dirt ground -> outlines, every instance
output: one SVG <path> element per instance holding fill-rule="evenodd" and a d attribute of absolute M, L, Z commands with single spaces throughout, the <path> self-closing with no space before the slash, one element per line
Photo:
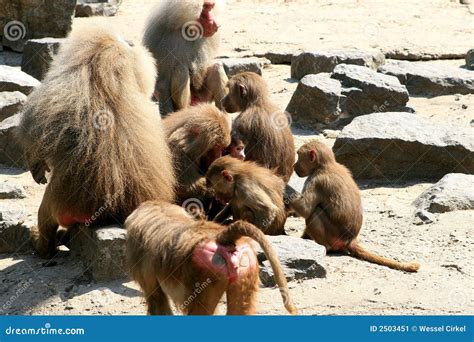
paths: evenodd
<path fill-rule="evenodd" d="M 402 260 L 418 260 L 422 266 L 416 275 L 399 272 L 344 256 L 328 256 L 325 260 L 327 278 L 290 282 L 291 294 L 302 315 L 346 315 L 355 314 L 378 315 L 419 314 L 432 315 L 474 314 L 473 287 L 474 255 L 473 231 L 474 211 L 459 211 L 437 215 L 434 223 L 427 225 L 415 225 L 412 201 L 431 184 L 417 182 L 394 184 L 360 182 L 364 208 L 364 223 L 360 237 L 366 247 L 376 252 Z M 440 55 L 464 53 L 473 46 L 474 27 L 472 23 L 473 10 L 448 0 L 428 1 L 390 1 L 386 0 L 360 1 L 278 1 L 228 0 L 222 23 L 222 56 L 235 57 L 270 51 L 296 51 L 303 49 L 347 48 L 397 50 Z M 51 314 L 55 315 L 82 314 L 114 315 L 119 314 L 145 314 L 145 308 L 137 285 L 125 279 L 106 283 L 94 283 L 83 277 L 83 267 L 65 252 L 49 264 L 32 255 L 0 255 L 0 304 L 0 314 Z M 433 98 L 411 97 L 409 104 L 422 116 L 444 125 L 471 127 L 474 119 L 474 95 L 449 95 Z M 74 27 L 104 23 L 114 28 L 126 38 L 138 41 L 142 33 L 144 21 L 155 0 L 124 0 L 118 16 L 110 18 L 75 18 Z M 284 109 L 297 85 L 296 81 L 290 79 L 290 67 L 286 65 L 270 65 L 264 69 L 264 77 L 269 83 L 274 101 Z M 0 181 L 16 180 L 28 188 L 29 198 L 21 203 L 32 213 L 30 219 L 35 220 L 35 210 L 40 202 L 43 186 L 36 185 L 29 174 L 0 170 Z M 262 288 L 259 297 L 258 314 L 285 314 L 278 289 Z M 294 129 L 297 146 L 315 137 L 332 145 L 337 131 L 328 137 L 306 129 Z M 286 228 L 293 233 L 304 228 L 304 220 L 290 217 Z M 460 66 L 464 64 L 461 59 L 426 62 Z"/>

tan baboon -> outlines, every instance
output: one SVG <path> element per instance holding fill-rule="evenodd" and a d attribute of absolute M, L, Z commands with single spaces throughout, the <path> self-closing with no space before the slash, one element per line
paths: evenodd
<path fill-rule="evenodd" d="M 264 234 L 248 222 L 238 221 L 227 227 L 211 222 L 193 219 L 181 206 L 156 201 L 144 203 L 130 215 L 125 224 L 127 231 L 127 262 L 133 279 L 138 282 L 144 293 L 147 304 L 148 314 L 157 315 L 172 315 L 169 298 L 175 303 L 181 312 L 191 315 L 214 315 L 218 303 L 225 291 L 227 300 L 227 315 L 247 315 L 255 313 L 256 297 L 259 286 L 259 268 L 255 253 L 247 236 L 258 242 L 264 251 L 273 269 L 275 280 L 280 289 L 286 309 L 291 313 L 296 314 L 296 310 L 289 294 L 286 280 L 277 256 Z"/>
<path fill-rule="evenodd" d="M 210 167 L 206 175 L 208 187 L 213 189 L 216 198 L 223 203 L 228 203 L 221 213 L 218 214 L 214 220 L 217 222 L 222 222 L 232 214 L 234 220 L 241 219 L 250 222 L 262 230 L 265 234 L 272 235 L 281 235 L 285 234 L 284 227 L 287 217 L 283 200 L 284 182 L 280 177 L 276 176 L 274 172 L 266 168 L 260 166 L 253 162 L 242 161 L 230 156 L 226 156 L 216 160 Z"/>
<path fill-rule="evenodd" d="M 254 161 L 270 169 L 276 169 L 277 173 L 287 182 L 291 176 L 295 159 L 294 139 L 290 128 L 291 120 L 288 114 L 280 110 L 272 103 L 267 86 L 263 78 L 253 72 L 245 72 L 233 76 L 228 83 L 229 92 L 223 100 L 223 107 L 228 112 L 241 112 L 234 121 L 233 130 L 241 137 L 246 148 L 246 160 Z"/>
<path fill-rule="evenodd" d="M 346 167 L 336 162 L 334 154 L 331 149 L 321 142 L 314 140 L 302 146 L 298 151 L 298 160 L 294 167 L 296 174 L 301 177 L 308 177 L 305 182 L 302 195 L 298 194 L 287 185 L 286 195 L 289 200 L 291 208 L 306 220 L 306 226 L 304 237 L 309 237 L 318 243 L 326 247 L 327 251 L 339 251 L 346 252 L 353 256 L 367 261 L 399 270 L 410 272 L 416 272 L 419 268 L 419 264 L 415 262 L 407 263 L 400 262 L 380 256 L 368 251 L 358 244 L 357 237 L 362 226 L 363 214 L 359 189 L 350 172 Z"/>
<path fill-rule="evenodd" d="M 42 84 L 29 96 L 17 134 L 19 140 L 24 148 L 27 161 L 34 179 L 39 183 L 48 183 L 38 214 L 38 230 L 33 232 L 33 241 L 39 254 L 44 257 L 52 257 L 55 251 L 57 226 L 70 227 L 82 223 L 96 224 L 108 222 L 122 222 L 143 201 L 157 199 L 172 201 L 174 196 L 174 178 L 169 150 L 167 146 L 157 108 L 150 100 L 155 80 L 155 66 L 152 56 L 141 46 L 130 47 L 122 38 L 104 28 L 95 27 L 73 31 L 62 46 Z M 47 180 L 45 172 L 52 170 L 51 176 Z"/>
<path fill-rule="evenodd" d="M 222 63 L 213 61 L 216 56 L 219 47 L 220 37 L 218 32 L 219 26 L 217 19 L 223 1 L 205 0 L 163 0 L 148 20 L 143 41 L 155 58 L 160 72 L 155 89 L 155 98 L 159 99 L 161 113 L 165 115 L 196 103 L 215 101 L 216 105 L 220 108 L 222 98 L 226 95 L 226 84 L 228 79 L 224 70 Z"/>

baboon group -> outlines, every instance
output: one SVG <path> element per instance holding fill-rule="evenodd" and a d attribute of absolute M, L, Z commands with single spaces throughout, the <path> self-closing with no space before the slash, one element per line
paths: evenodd
<path fill-rule="evenodd" d="M 53 258 L 59 245 L 67 244 L 71 238 L 68 229 L 88 222 L 88 226 L 122 222 L 127 230 L 127 264 L 131 275 L 143 290 L 149 314 L 172 314 L 169 298 L 185 314 L 213 314 L 222 296 L 226 293 L 228 314 L 254 314 L 259 283 L 259 266 L 250 238 L 260 244 L 270 262 L 286 308 L 292 314 L 296 313 L 278 257 L 265 235 L 285 235 L 284 224 L 290 213 L 303 217 L 306 222 L 303 238 L 312 239 L 329 251 L 344 252 L 355 257 L 403 271 L 417 272 L 418 263 L 404 263 L 378 256 L 362 248 L 356 241 L 362 224 L 362 208 L 359 190 L 348 169 L 337 163 L 332 150 L 318 140 L 307 143 L 296 152 L 290 125 L 280 125 L 287 116 L 272 103 L 266 82 L 255 73 L 240 73 L 228 80 L 222 64 L 214 61 L 219 46 L 218 15 L 221 3 L 212 0 L 162 1 L 148 20 L 142 44 L 131 44 L 110 30 L 101 27 L 73 30 L 53 61 L 44 81 L 28 98 L 16 136 L 24 149 L 29 169 L 35 181 L 47 185 L 38 214 L 38 227 L 32 231 L 31 239 L 38 254 L 45 258 Z M 294 170 L 299 177 L 308 177 L 301 194 L 287 185 Z M 228 113 L 241 112 L 231 124 Z M 190 200 L 195 204 L 191 210 L 186 204 Z"/>

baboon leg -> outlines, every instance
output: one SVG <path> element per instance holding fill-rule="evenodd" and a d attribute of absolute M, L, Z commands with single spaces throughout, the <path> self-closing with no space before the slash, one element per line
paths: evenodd
<path fill-rule="evenodd" d="M 214 315 L 217 306 L 225 291 L 225 285 L 220 283 L 216 283 L 210 285 L 193 300 L 192 300 L 188 306 L 188 315 Z"/>
<path fill-rule="evenodd" d="M 51 211 L 50 195 L 51 191 L 49 185 L 45 191 L 42 202 L 39 209 L 38 216 L 38 226 L 36 231 L 33 229 L 31 234 L 33 244 L 40 257 L 45 258 L 50 258 L 54 256 L 56 249 L 56 233 L 59 225 Z"/>
<path fill-rule="evenodd" d="M 146 299 L 147 305 L 147 313 L 150 315 L 173 315 L 170 305 L 168 297 L 164 292 L 159 284 L 158 280 L 152 275 L 145 275 L 140 277 L 142 279 L 137 279 L 143 290 Z"/>
<path fill-rule="evenodd" d="M 190 86 L 191 84 L 190 80 L 189 71 L 185 68 L 178 68 L 174 73 L 172 77 L 171 84 L 171 96 L 176 111 L 187 107 L 191 104 L 191 90 Z"/>
<path fill-rule="evenodd" d="M 206 79 L 203 87 L 207 87 L 212 95 L 212 100 L 214 100 L 216 106 L 220 109 L 222 109 L 222 101 L 227 94 L 226 86 L 228 81 L 228 78 L 221 62 L 216 62 L 207 69 Z"/>
<path fill-rule="evenodd" d="M 227 315 L 251 315 L 256 313 L 256 297 L 258 289 L 258 270 L 252 270 L 236 282 L 229 285 L 226 295 L 227 301 Z"/>
<path fill-rule="evenodd" d="M 327 250 L 329 248 L 327 232 L 328 228 L 325 224 L 325 217 L 324 219 L 325 213 L 321 209 L 317 208 L 310 216 L 307 221 L 307 226 L 303 235 L 304 236 L 308 236 L 312 239 L 319 244 L 325 246 Z"/>

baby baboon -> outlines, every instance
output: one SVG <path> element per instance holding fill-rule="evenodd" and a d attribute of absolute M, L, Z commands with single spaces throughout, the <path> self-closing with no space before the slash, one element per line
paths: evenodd
<path fill-rule="evenodd" d="M 228 82 L 229 94 L 223 99 L 223 107 L 228 112 L 241 112 L 234 121 L 233 130 L 241 137 L 246 148 L 246 160 L 254 161 L 265 167 L 276 170 L 277 174 L 287 183 L 293 171 L 293 165 L 295 161 L 295 154 L 294 139 L 290 127 L 289 117 L 275 105 L 271 101 L 269 92 L 265 81 L 257 74 L 250 72 L 245 72 L 234 76 Z"/>
<path fill-rule="evenodd" d="M 224 203 L 230 203 L 215 218 L 215 222 L 222 222 L 232 214 L 234 220 L 244 220 L 250 222 L 262 230 L 265 234 L 272 235 L 285 235 L 284 226 L 287 217 L 283 200 L 284 184 L 283 180 L 268 169 L 260 166 L 253 162 L 245 162 L 229 156 L 225 156 L 215 161 L 210 167 L 206 175 L 208 187 L 213 188 L 216 199 Z"/>
<path fill-rule="evenodd" d="M 200 105 L 189 107 L 177 112 L 171 114 L 164 119 L 163 123 L 169 145 L 172 152 L 174 165 L 178 182 L 177 187 L 177 200 L 180 204 L 187 199 L 194 198 L 213 197 L 208 192 L 204 176 L 210 164 L 215 160 L 221 156 L 223 151 L 230 143 L 230 124 L 228 116 L 211 104 L 200 104 Z"/>
<path fill-rule="evenodd" d="M 360 192 L 349 170 L 344 166 L 336 162 L 334 154 L 331 149 L 321 142 L 314 140 L 302 146 L 298 151 L 298 160 L 294 167 L 296 174 L 301 177 L 308 177 L 305 182 L 302 195 L 298 194 L 287 185 L 286 195 L 289 200 L 291 208 L 306 220 L 306 227 L 304 235 L 308 236 L 318 243 L 326 247 L 327 251 L 339 251 L 346 252 L 353 256 L 367 261 L 399 270 L 410 272 L 415 272 L 420 268 L 417 262 L 403 263 L 377 255 L 364 249 L 356 240 L 362 225 L 363 216 Z"/>
<path fill-rule="evenodd" d="M 229 155 L 240 160 L 245 160 L 245 146 L 241 137 L 233 132 L 231 135 L 231 142 L 229 146 L 225 149 L 224 155 Z"/>
<path fill-rule="evenodd" d="M 238 221 L 227 227 L 211 222 L 200 220 L 195 220 L 181 207 L 163 202 L 154 201 L 144 203 L 130 215 L 125 224 L 127 231 L 127 260 L 133 279 L 139 283 L 144 293 L 149 315 L 172 315 L 169 299 L 170 297 L 183 313 L 191 315 L 211 315 L 215 313 L 216 307 L 222 295 L 226 292 L 227 304 L 227 315 L 246 315 L 255 313 L 255 302 L 259 284 L 259 270 L 255 253 L 250 244 L 249 237 L 258 242 L 264 251 L 274 271 L 276 282 L 280 289 L 286 309 L 291 313 L 296 314 L 296 310 L 289 295 L 287 283 L 277 256 L 263 233 L 249 223 Z"/>
<path fill-rule="evenodd" d="M 218 50 L 220 41 L 217 18 L 222 1 L 208 0 L 164 0 L 148 20 L 145 34 L 143 40 L 145 46 L 151 51 L 157 62 L 159 74 L 155 89 L 155 98 L 159 99 L 161 113 L 165 115 L 196 103 L 215 101 L 216 105 L 220 108 L 222 98 L 226 95 L 226 84 L 228 79 L 224 70 L 222 63 L 213 62 Z"/>
<path fill-rule="evenodd" d="M 102 28 L 96 27 L 74 31 L 62 45 L 43 83 L 29 96 L 17 134 L 19 141 L 23 146 L 28 164 L 34 179 L 39 183 L 47 183 L 45 171 L 52 171 L 38 214 L 38 230 L 33 231 L 33 241 L 39 254 L 44 257 L 52 257 L 55 251 L 57 226 L 69 227 L 82 223 L 97 224 L 108 222 L 122 222 L 143 201 L 157 199 L 171 201 L 174 197 L 174 178 L 170 155 L 156 106 L 150 100 L 155 80 L 155 68 L 153 58 L 142 46 L 131 47 L 114 33 Z"/>

